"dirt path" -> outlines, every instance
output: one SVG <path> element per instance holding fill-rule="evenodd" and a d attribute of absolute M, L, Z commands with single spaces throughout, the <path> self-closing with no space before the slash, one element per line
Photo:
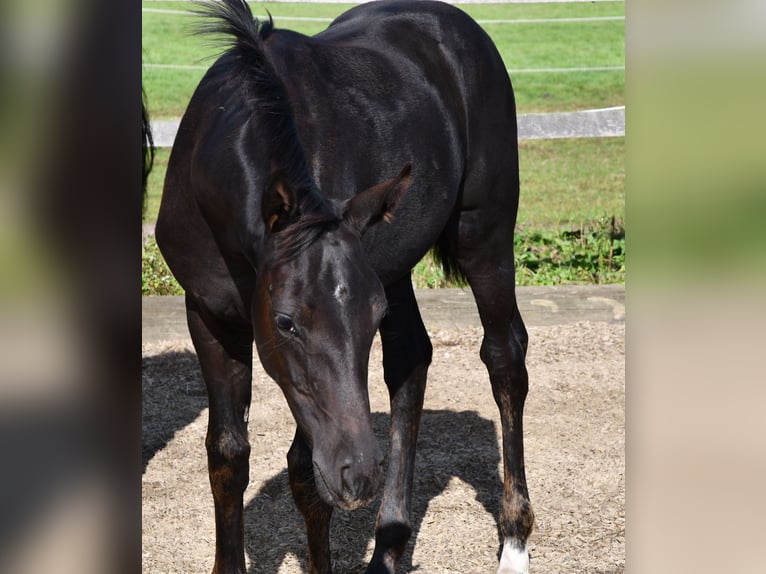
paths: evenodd
<path fill-rule="evenodd" d="M 569 572 L 623 572 L 625 563 L 624 400 L 624 322 L 581 322 L 530 327 L 530 389 L 525 416 L 527 478 L 538 525 L 530 541 L 531 569 L 535 574 Z M 495 572 L 498 543 L 495 518 L 501 491 L 498 418 L 485 369 L 478 356 L 481 332 L 476 326 L 438 330 L 432 333 L 435 350 L 430 374 L 417 461 L 414 512 L 414 535 L 399 572 L 475 574 Z M 206 397 L 195 356 L 187 339 L 146 343 L 143 348 L 144 426 L 143 521 L 143 571 L 153 573 L 208 573 L 212 568 L 214 524 L 205 457 Z M 285 458 L 295 427 L 280 391 L 257 366 L 254 373 L 253 402 L 250 415 L 251 464 L 250 484 L 244 498 L 248 572 L 291 574 L 306 571 L 303 522 L 292 504 L 286 477 Z M 332 540 L 335 574 L 360 573 L 371 553 L 375 507 L 351 513 L 335 512 Z M 375 428 L 383 444 L 387 440 L 388 406 L 380 368 L 371 368 L 370 389 Z M 380 347 L 376 339 L 370 365 L 380 365 Z"/>

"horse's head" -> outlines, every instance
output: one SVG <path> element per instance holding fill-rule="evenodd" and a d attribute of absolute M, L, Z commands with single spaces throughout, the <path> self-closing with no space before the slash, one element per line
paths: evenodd
<path fill-rule="evenodd" d="M 368 360 L 373 337 L 386 310 L 386 298 L 382 284 L 366 258 L 360 239 L 366 228 L 382 220 L 390 220 L 393 210 L 409 183 L 409 164 L 397 177 L 360 193 L 337 209 L 328 210 L 328 202 L 312 206 L 310 201 L 301 200 L 284 177 L 276 176 L 267 184 L 262 203 L 263 218 L 267 229 L 268 256 L 259 267 L 253 309 L 253 324 L 258 352 L 265 369 L 281 388 L 299 427 L 312 449 L 315 482 L 324 501 L 343 508 L 362 506 L 373 498 L 380 484 L 382 459 L 372 429 L 367 384 Z"/>

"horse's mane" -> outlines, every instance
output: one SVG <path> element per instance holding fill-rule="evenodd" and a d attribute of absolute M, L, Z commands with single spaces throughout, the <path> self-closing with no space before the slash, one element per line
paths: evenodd
<path fill-rule="evenodd" d="M 196 1 L 195 12 L 205 17 L 196 32 L 221 37 L 221 42 L 225 48 L 225 64 L 220 59 L 217 71 L 228 90 L 241 94 L 242 102 L 258 117 L 259 129 L 266 139 L 272 169 L 283 171 L 298 194 L 300 217 L 283 230 L 275 233 L 277 256 L 281 258 L 291 258 L 310 245 L 326 230 L 337 225 L 339 218 L 331 203 L 321 195 L 311 175 L 305 152 L 300 142 L 294 120 L 294 116 L 286 88 L 270 62 L 263 43 L 274 32 L 274 24 L 270 14 L 268 21 L 261 22 L 253 16 L 248 4 L 244 0 Z"/>
<path fill-rule="evenodd" d="M 227 86 L 241 95 L 244 103 L 254 110 L 267 111 L 284 118 L 292 118 L 292 113 L 284 86 L 269 62 L 263 42 L 274 32 L 274 22 L 269 14 L 269 21 L 261 22 L 253 16 L 248 4 L 243 0 L 194 0 L 194 12 L 204 18 L 195 27 L 196 34 L 209 34 L 215 36 L 215 44 L 223 47 L 227 56 L 225 66 L 220 66 L 215 70 L 228 80 Z"/>
<path fill-rule="evenodd" d="M 333 212 L 322 213 L 320 212 L 302 216 L 283 230 L 274 234 L 274 259 L 281 261 L 287 261 L 295 257 L 310 246 L 326 232 L 336 229 L 342 220 Z"/>

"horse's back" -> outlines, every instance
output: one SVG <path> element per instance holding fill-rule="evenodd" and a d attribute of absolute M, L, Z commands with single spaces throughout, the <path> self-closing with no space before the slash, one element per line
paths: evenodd
<path fill-rule="evenodd" d="M 364 43 L 398 55 L 417 69 L 419 89 L 438 93 L 442 104 L 438 111 L 445 120 L 455 124 L 458 136 L 453 144 L 459 147 L 464 169 L 461 175 L 460 204 L 455 207 L 472 210 L 481 205 L 496 216 L 515 222 L 519 188 L 517 128 L 515 97 L 505 64 L 491 38 L 478 23 L 460 9 L 442 2 L 393 0 L 359 5 L 338 18 L 321 36 L 340 42 Z"/>
<path fill-rule="evenodd" d="M 413 182 L 398 209 L 393 225 L 376 228 L 364 241 L 373 265 L 385 283 L 405 273 L 438 241 L 455 210 L 460 209 L 464 183 L 476 181 L 476 190 L 485 179 L 474 175 L 489 166 L 492 173 L 513 172 L 515 161 L 515 110 L 512 90 L 502 59 L 485 31 L 460 9 L 439 2 L 374 2 L 357 6 L 340 16 L 324 31 L 311 38 L 277 29 L 267 43 L 272 60 L 289 91 L 304 145 L 314 167 L 314 176 L 323 194 L 343 200 L 364 188 L 394 175 L 406 163 L 413 163 Z M 473 202 L 488 198 L 471 193 Z"/>
<path fill-rule="evenodd" d="M 286 87 L 299 135 L 319 189 L 327 196 L 340 201 L 397 173 L 406 162 L 413 164 L 413 183 L 398 208 L 394 224 L 379 227 L 363 239 L 371 262 L 385 284 L 406 273 L 437 242 L 458 209 L 492 203 L 493 178 L 516 178 L 516 192 L 499 194 L 501 203 L 511 200 L 507 209 L 515 209 L 514 196 L 518 193 L 515 110 L 513 94 L 503 62 L 489 37 L 476 22 L 454 6 L 436 2 L 394 2 L 364 3 L 343 14 L 324 31 L 311 38 L 276 28 L 263 39 L 263 47 L 279 79 Z M 252 267 L 259 242 L 252 223 L 259 203 L 254 190 L 235 191 L 252 183 L 256 160 L 227 150 L 231 142 L 253 140 L 253 154 L 264 146 L 254 131 L 244 132 L 246 122 L 226 120 L 235 104 L 217 77 L 227 65 L 225 55 L 202 80 L 185 113 L 170 161 L 157 233 L 173 253 L 169 263 L 187 291 L 208 291 L 208 286 L 227 285 L 212 291 L 238 294 L 249 290 L 254 280 Z M 237 269 L 237 279 L 229 277 L 231 269 Z"/>
<path fill-rule="evenodd" d="M 386 52 L 403 63 L 403 69 L 414 70 L 413 88 L 434 95 L 438 103 L 430 111 L 435 117 L 430 120 L 433 125 L 445 124 L 445 140 L 453 152 L 451 156 L 453 176 L 444 180 L 445 165 L 426 173 L 425 177 L 451 188 L 454 193 L 442 190 L 443 204 L 453 201 L 449 218 L 430 214 L 443 222 L 436 252 L 449 269 L 456 269 L 455 246 L 461 242 L 470 249 L 480 249 L 484 242 L 492 240 L 503 244 L 511 253 L 519 194 L 519 178 L 517 124 L 514 92 L 504 62 L 492 40 L 479 24 L 461 10 L 446 3 L 394 1 L 360 5 L 340 17 L 320 36 L 339 43 L 364 44 Z M 438 138 L 423 137 L 426 133 L 419 127 L 409 132 L 410 141 L 421 143 L 420 150 L 428 150 Z M 415 176 L 426 161 L 419 166 L 412 162 Z M 455 169 L 460 182 L 455 183 Z"/>

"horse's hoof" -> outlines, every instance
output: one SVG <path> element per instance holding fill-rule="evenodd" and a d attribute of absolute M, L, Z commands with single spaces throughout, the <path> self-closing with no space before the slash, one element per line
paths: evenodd
<path fill-rule="evenodd" d="M 507 538 L 504 545 L 497 574 L 528 574 L 529 570 L 529 559 L 526 544 Z"/>

